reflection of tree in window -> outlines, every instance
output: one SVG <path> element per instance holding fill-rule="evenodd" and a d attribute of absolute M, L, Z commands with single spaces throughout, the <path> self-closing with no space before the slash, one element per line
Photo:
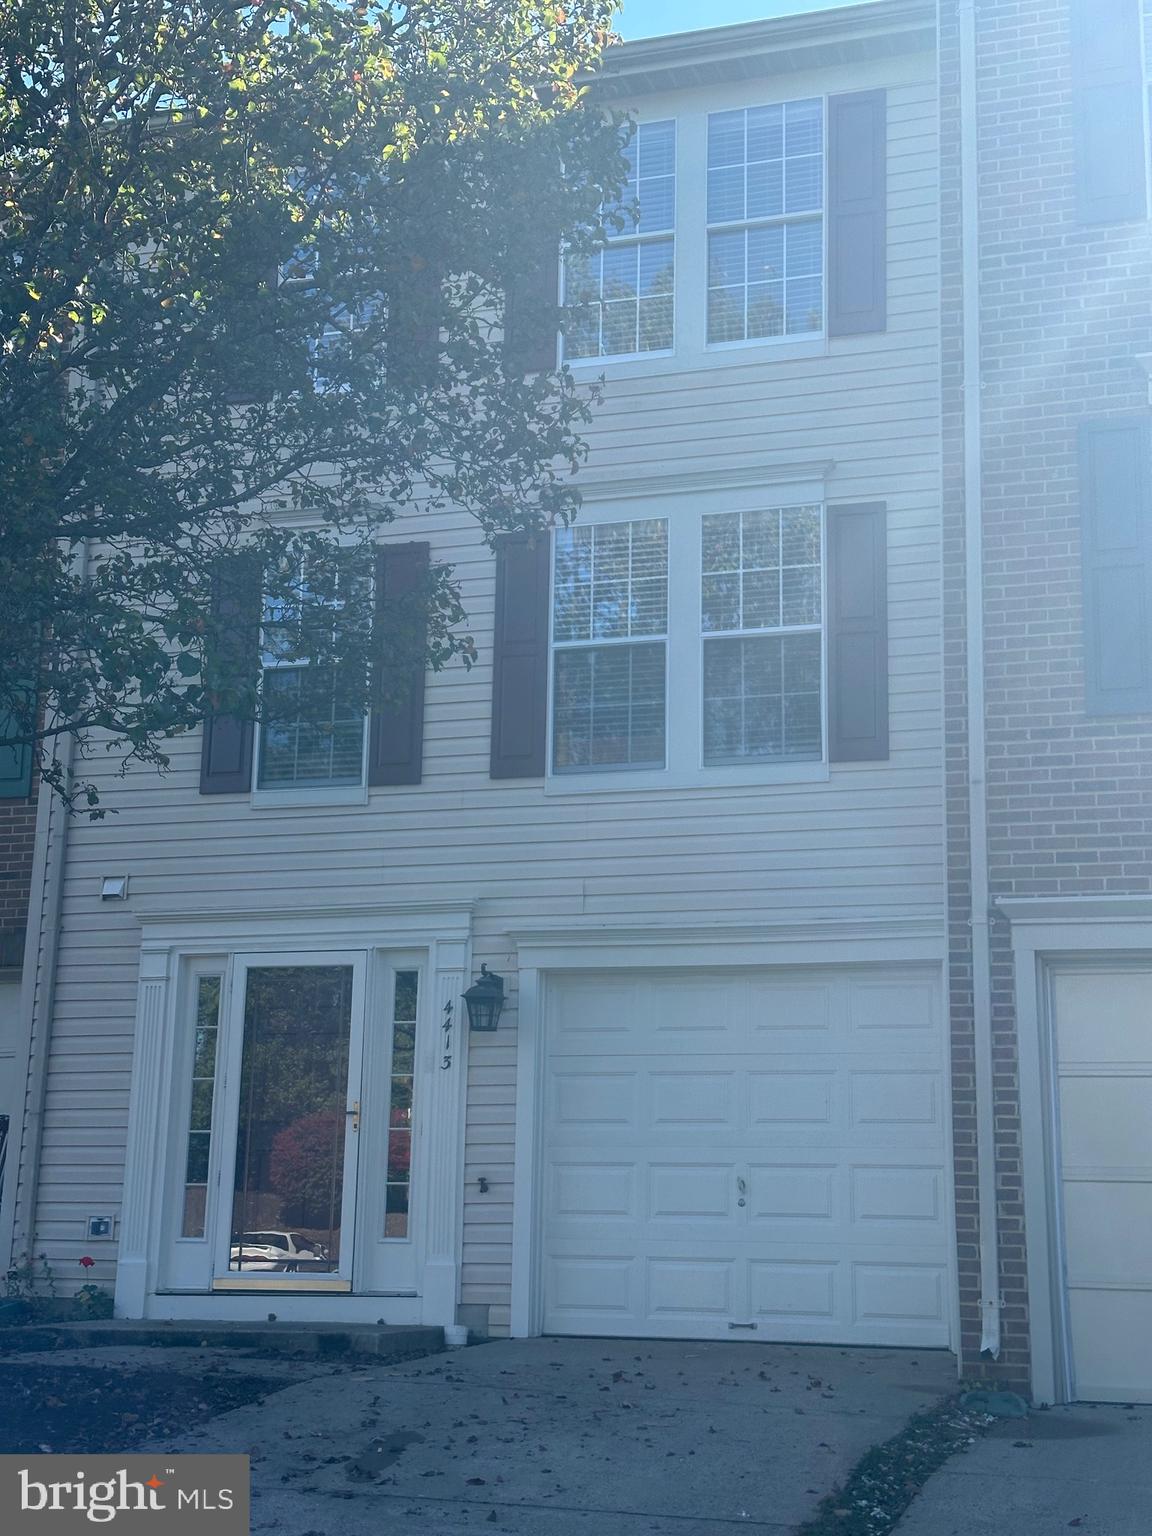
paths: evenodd
<path fill-rule="evenodd" d="M 338 1264 L 346 1121 L 352 973 L 351 967 L 276 967 L 250 969 L 247 980 L 233 1218 L 234 1244 L 241 1235 L 269 1227 L 295 1228 L 326 1251 L 332 1269 Z M 232 1267 L 245 1267 L 237 1252 Z"/>
<path fill-rule="evenodd" d="M 262 724 L 260 738 L 258 785 L 264 789 L 281 789 L 301 785 L 353 786 L 362 782 L 365 717 L 350 680 L 331 666 L 310 663 L 306 653 L 307 640 L 336 645 L 347 599 L 347 585 L 367 580 L 356 556 L 349 551 L 348 560 L 337 563 L 335 583 L 331 590 L 317 590 L 302 569 L 292 599 L 266 600 L 263 617 Z"/>
<path fill-rule="evenodd" d="M 418 992 L 418 972 L 400 970 L 396 973 L 393 999 L 392 1046 L 390 1082 L 384 1237 L 389 1238 L 406 1238 L 409 1234 L 409 1204 L 412 1153 L 415 1044 Z"/>
<path fill-rule="evenodd" d="M 618 215 L 627 227 L 611 238 L 604 249 L 589 255 L 573 254 L 565 262 L 564 304 L 575 307 L 564 342 L 566 358 L 627 355 L 671 348 L 673 340 L 675 181 L 675 126 L 674 122 L 641 124 L 626 150 L 631 172 Z M 634 203 L 639 212 L 633 217 L 630 206 Z"/>

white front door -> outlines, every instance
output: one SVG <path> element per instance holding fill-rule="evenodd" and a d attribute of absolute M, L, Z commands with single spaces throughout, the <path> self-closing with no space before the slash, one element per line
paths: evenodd
<path fill-rule="evenodd" d="M 1064 1242 L 1064 1264 L 1072 1397 L 1086 1401 L 1152 1401 L 1152 967 L 1058 969 L 1052 976 L 1056 1050 L 1059 1188 Z"/>
<path fill-rule="evenodd" d="M 426 1011 L 426 954 L 389 951 L 320 951 L 312 953 L 243 954 L 190 962 L 183 980 L 172 1089 L 169 1153 L 164 1179 L 160 1289 L 170 1291 L 280 1291 L 417 1296 L 420 1291 L 426 1197 L 422 1114 L 438 1057 L 421 1015 Z"/>
<path fill-rule="evenodd" d="M 219 1128 L 222 1197 L 217 1206 L 213 1283 L 214 1290 L 281 1289 L 350 1290 L 352 1282 L 358 1154 L 363 1113 L 362 1094 L 363 1032 L 367 956 L 353 952 L 305 956 L 236 956 L 224 1046 Z"/>
<path fill-rule="evenodd" d="M 545 1332 L 939 1346 L 950 1343 L 949 1216 L 944 1028 L 939 976 L 926 968 L 554 975 L 547 980 L 548 1045 L 542 1269 Z"/>

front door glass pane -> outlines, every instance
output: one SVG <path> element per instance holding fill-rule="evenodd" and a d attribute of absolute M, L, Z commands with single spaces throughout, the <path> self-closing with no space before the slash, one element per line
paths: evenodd
<path fill-rule="evenodd" d="M 407 1238 L 409 1234 L 409 1204 L 412 1152 L 415 1032 L 416 1028 L 418 975 L 416 971 L 396 972 L 393 1001 L 391 1071 L 386 1189 L 385 1238 Z"/>
<path fill-rule="evenodd" d="M 229 1270 L 247 1273 L 334 1272 L 340 1267 L 341 1209 L 344 1171 L 353 970 L 350 966 L 250 968 L 247 975 L 237 1149 Z"/>
<path fill-rule="evenodd" d="M 189 1126 L 187 1138 L 184 1198 L 181 1237 L 198 1238 L 204 1236 L 209 1171 L 221 988 L 221 976 L 200 976 L 197 981 L 196 1009 Z"/>

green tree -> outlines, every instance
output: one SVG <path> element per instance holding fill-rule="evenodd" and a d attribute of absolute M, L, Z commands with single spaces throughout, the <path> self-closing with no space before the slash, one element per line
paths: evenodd
<path fill-rule="evenodd" d="M 321 663 L 340 662 L 345 685 L 367 699 L 367 583 L 342 582 L 342 623 L 328 604 L 294 604 L 301 584 L 330 597 L 338 578 L 331 534 L 365 544 L 402 504 L 461 507 L 490 535 L 570 519 L 578 502 L 568 477 L 585 452 L 581 434 L 596 395 L 563 369 L 526 373 L 503 329 L 506 292 L 526 292 L 562 236 L 578 251 L 602 239 L 602 207 L 620 193 L 628 125 L 591 103 L 584 82 L 607 42 L 615 0 L 268 0 L 0 0 L 0 478 L 0 716 L 17 737 L 35 740 L 47 783 L 101 815 L 82 761 L 100 747 L 163 768 L 170 736 L 192 728 L 211 707 L 259 710 L 255 689 L 211 663 L 221 648 L 212 593 L 224 559 L 251 546 L 293 632 L 282 644 Z M 436 569 L 421 599 L 431 666 L 472 654 L 451 570 Z M 80 746 L 78 769 L 66 780 L 59 743 L 70 735 Z"/>

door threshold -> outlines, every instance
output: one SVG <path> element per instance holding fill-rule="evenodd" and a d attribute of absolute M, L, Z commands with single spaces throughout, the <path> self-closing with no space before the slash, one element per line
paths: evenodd
<path fill-rule="evenodd" d="M 213 1278 L 212 1292 L 253 1292 L 291 1294 L 328 1294 L 337 1293 L 350 1294 L 352 1290 L 351 1281 L 343 1278 L 328 1278 L 320 1277 L 292 1279 L 237 1275 L 237 1276 Z"/>

